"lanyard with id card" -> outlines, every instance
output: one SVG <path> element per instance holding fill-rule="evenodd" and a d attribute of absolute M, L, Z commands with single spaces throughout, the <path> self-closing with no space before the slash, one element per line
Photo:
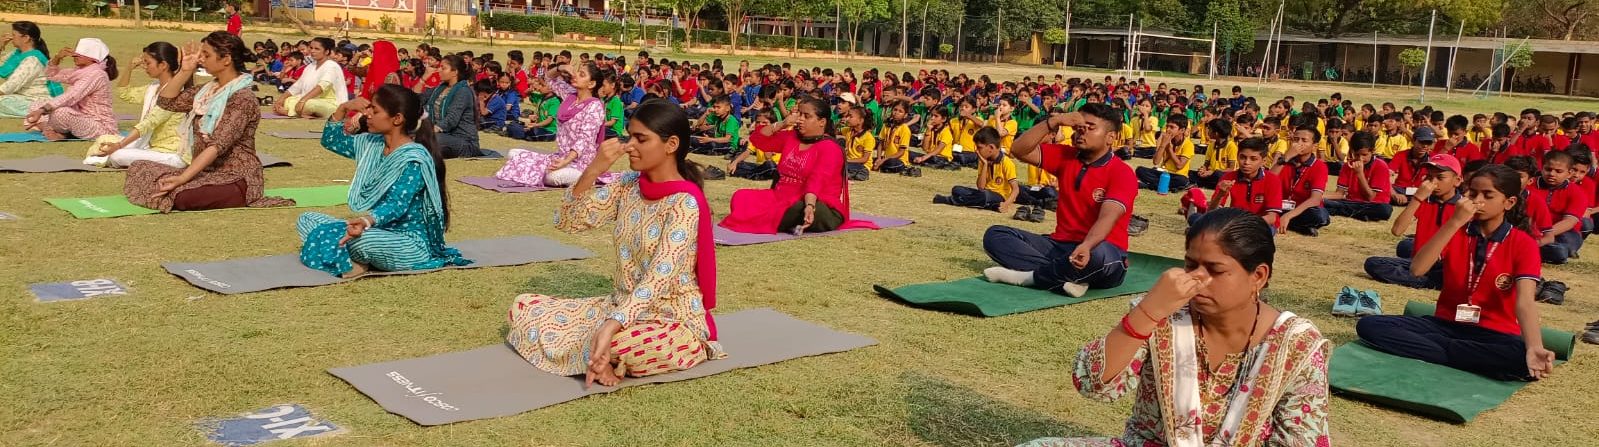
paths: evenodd
<path fill-rule="evenodd" d="M 1485 250 L 1481 249 L 1482 241 L 1475 241 L 1473 255 L 1468 264 L 1468 286 L 1466 303 L 1457 305 L 1455 316 L 1455 321 L 1461 323 L 1476 324 L 1480 322 L 1481 316 L 1481 307 L 1473 304 L 1472 300 L 1479 285 L 1487 265 L 1501 244 L 1500 242 L 1489 242 Z"/>

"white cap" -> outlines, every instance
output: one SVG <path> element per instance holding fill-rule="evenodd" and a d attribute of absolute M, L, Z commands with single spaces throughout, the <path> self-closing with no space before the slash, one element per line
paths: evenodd
<path fill-rule="evenodd" d="M 857 99 L 855 95 L 848 92 L 846 92 L 839 95 L 838 96 L 842 101 L 853 104 L 858 104 Z"/>
<path fill-rule="evenodd" d="M 87 57 L 99 61 L 103 61 L 109 54 L 109 49 L 104 42 L 97 38 L 81 38 L 78 42 L 73 51 L 76 55 Z"/>

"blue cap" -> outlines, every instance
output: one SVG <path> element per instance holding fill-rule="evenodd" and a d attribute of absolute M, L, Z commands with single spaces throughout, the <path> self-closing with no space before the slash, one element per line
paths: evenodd
<path fill-rule="evenodd" d="M 1419 127 L 1414 130 L 1414 139 L 1417 141 L 1436 141 L 1436 135 L 1434 131 L 1431 127 Z"/>

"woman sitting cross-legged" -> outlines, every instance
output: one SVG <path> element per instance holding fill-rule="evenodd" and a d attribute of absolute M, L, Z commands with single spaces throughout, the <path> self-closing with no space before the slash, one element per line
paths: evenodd
<path fill-rule="evenodd" d="M 584 64 L 580 66 L 564 65 L 551 69 L 544 79 L 554 93 L 562 99 L 556 117 L 559 126 L 556 133 L 557 153 L 543 153 L 515 148 L 508 153 L 506 164 L 495 174 L 496 178 L 531 186 L 566 186 L 577 180 L 593 161 L 599 145 L 604 138 L 605 104 L 597 95 L 600 85 L 610 74 L 594 64 Z"/>
<path fill-rule="evenodd" d="M 777 169 L 779 177 L 771 189 L 746 189 L 735 191 L 730 202 L 730 213 L 719 223 L 722 227 L 743 233 L 770 234 L 781 232 L 820 232 L 856 228 L 877 228 L 871 222 L 850 221 L 848 184 L 844 176 L 845 160 L 843 150 L 831 136 L 835 135 L 826 100 L 808 96 L 800 100 L 793 113 L 776 125 L 761 126 L 751 133 L 749 140 L 759 147 L 772 149 L 781 156 Z"/>
<path fill-rule="evenodd" d="M 57 83 L 48 79 L 46 75 L 48 46 L 41 36 L 41 31 L 36 23 L 28 21 L 11 22 L 9 29 L 0 35 L 0 118 L 20 118 L 28 116 L 30 104 L 40 101 L 47 100 L 62 93 L 62 87 Z"/>
<path fill-rule="evenodd" d="M 156 106 L 158 94 L 176 75 L 179 68 L 178 48 L 167 42 L 155 42 L 146 46 L 134 63 L 134 68 L 142 68 L 152 80 L 147 86 L 128 86 L 131 76 L 124 76 L 119 80 L 118 95 L 124 101 L 141 105 L 138 124 L 125 136 L 114 134 L 100 136 L 90 147 L 85 163 L 124 169 L 137 161 L 149 161 L 180 169 L 188 166 L 192 154 L 184 149 L 179 136 L 179 129 L 183 121 L 183 115 Z"/>
<path fill-rule="evenodd" d="M 510 330 L 506 340 L 533 365 L 547 372 L 567 376 L 584 374 L 589 384 L 615 385 L 625 376 L 638 377 L 689 369 L 705 361 L 725 357 L 710 311 L 716 304 L 716 273 L 710 209 L 701 189 L 700 167 L 688 161 L 690 130 L 688 119 L 679 106 L 657 99 L 644 102 L 628 124 L 629 143 L 610 138 L 603 143 L 594 161 L 569 189 L 556 217 L 556 227 L 569 232 L 585 231 L 613 223 L 618 262 L 613 278 L 616 288 L 607 296 L 584 298 L 558 298 L 529 294 L 518 296 L 509 310 Z M 596 180 L 625 155 L 633 171 L 617 183 L 595 187 Z"/>
<path fill-rule="evenodd" d="M 185 115 L 179 129 L 184 151 L 190 151 L 192 162 L 182 169 L 146 160 L 131 163 L 126 175 L 124 194 L 131 203 L 163 212 L 175 210 L 202 210 L 239 207 L 270 207 L 295 205 L 293 200 L 263 196 L 264 185 L 263 168 L 255 151 L 255 136 L 260 116 L 260 106 L 250 88 L 253 83 L 252 76 L 243 73 L 247 48 L 237 36 L 216 30 L 198 42 L 189 44 L 180 54 L 181 66 L 177 74 L 162 87 L 157 104 L 160 108 Z M 188 86 L 194 74 L 201 65 L 214 79 L 199 86 Z"/>
<path fill-rule="evenodd" d="M 1266 303 L 1260 294 L 1272 276 L 1275 247 L 1271 228 L 1262 218 L 1238 208 L 1222 208 L 1203 215 L 1186 232 L 1186 268 L 1167 270 L 1148 293 L 1103 337 L 1090 342 L 1078 353 L 1072 379 L 1079 392 L 1093 400 L 1112 401 L 1131 394 L 1136 398 L 1124 433 L 1117 438 L 1083 439 L 1048 438 L 1031 441 L 1025 446 L 1257 446 L 1266 445 L 1329 446 L 1327 365 L 1329 344 L 1310 321 Z"/>
<path fill-rule="evenodd" d="M 37 101 L 29 105 L 29 113 L 23 123 L 23 128 L 41 131 L 48 140 L 60 140 L 68 138 L 92 139 L 117 133 L 117 125 L 111 102 L 111 81 L 118 76 L 117 64 L 105 43 L 96 38 L 82 38 L 75 48 L 61 50 L 50 62 L 46 70 L 49 79 L 69 86 L 61 95 Z M 57 64 L 62 58 L 71 58 L 74 68 L 62 69 Z"/>
<path fill-rule="evenodd" d="M 314 212 L 302 214 L 296 226 L 302 242 L 301 262 L 309 267 L 345 277 L 359 276 L 372 269 L 383 271 L 417 270 L 471 264 L 455 249 L 445 245 L 444 238 L 449 222 L 448 199 L 444 185 L 445 167 L 441 150 L 433 139 L 432 123 L 422 117 L 421 99 L 414 93 L 398 85 L 385 85 L 374 94 L 372 102 L 360 97 L 341 105 L 331 116 L 346 116 L 348 111 L 359 111 L 361 115 L 350 116 L 347 121 L 329 120 L 323 130 L 322 145 L 331 152 L 355 160 L 356 171 L 350 185 L 349 202 L 352 211 L 369 214 L 345 220 Z M 352 130 L 364 133 L 351 135 Z"/>

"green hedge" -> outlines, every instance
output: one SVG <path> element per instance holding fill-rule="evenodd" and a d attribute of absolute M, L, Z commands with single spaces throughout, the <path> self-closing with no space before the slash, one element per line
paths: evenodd
<path fill-rule="evenodd" d="M 484 26 L 500 31 L 535 33 L 550 32 L 552 20 L 550 16 L 534 16 L 502 14 L 493 16 L 478 16 Z M 554 20 L 555 31 L 562 34 L 572 33 L 616 39 L 624 29 L 621 23 L 590 20 L 561 16 L 556 16 Z M 740 46 L 751 45 L 762 48 L 781 49 L 791 48 L 794 44 L 792 36 L 760 35 L 741 35 Z M 719 30 L 696 29 L 694 43 L 726 45 L 730 42 L 728 32 Z M 799 48 L 823 51 L 831 51 L 834 47 L 834 40 L 801 37 L 799 41 Z M 627 29 L 629 36 L 639 36 L 648 31 L 646 38 L 653 38 L 657 30 L 664 29 L 660 26 L 642 27 L 636 24 L 628 24 Z M 686 36 L 685 29 L 671 29 L 674 42 L 683 42 Z M 843 41 L 841 48 L 847 49 L 848 43 Z"/>

